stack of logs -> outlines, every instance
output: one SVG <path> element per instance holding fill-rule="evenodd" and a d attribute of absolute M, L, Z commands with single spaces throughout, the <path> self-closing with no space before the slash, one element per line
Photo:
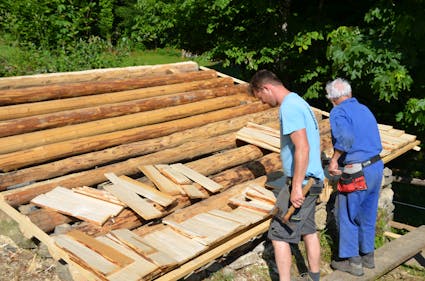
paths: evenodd
<path fill-rule="evenodd" d="M 175 195 L 175 203 L 164 212 L 165 220 L 183 220 L 205 209 L 212 209 L 202 203 L 220 204 L 234 186 L 258 179 L 281 169 L 280 154 L 236 139 L 236 132 L 250 122 L 278 128 L 278 110 L 262 103 L 248 93 L 248 86 L 213 70 L 204 69 L 200 71 L 196 63 L 186 62 L 173 64 L 38 75 L 0 79 L 0 171 L 1 209 L 18 222 L 26 236 L 33 236 L 44 243 L 61 258 L 72 263 L 65 253 L 58 250 L 49 235 L 61 224 L 70 224 L 72 229 L 94 237 L 125 227 L 139 236 L 163 225 L 151 225 L 151 221 L 142 218 L 130 208 L 126 208 L 118 215 L 108 220 L 101 226 L 66 215 L 51 209 L 34 207 L 30 202 L 34 197 L 48 192 L 59 186 L 70 189 L 87 186 L 97 188 L 109 184 L 105 174 L 123 175 L 145 182 L 150 182 L 137 167 L 149 165 L 168 164 L 179 162 L 223 186 L 220 194 L 206 193 L 207 200 L 192 199 L 184 194 Z M 327 155 L 332 149 L 328 119 L 321 120 L 322 112 L 317 109 L 321 135 L 322 151 Z"/>

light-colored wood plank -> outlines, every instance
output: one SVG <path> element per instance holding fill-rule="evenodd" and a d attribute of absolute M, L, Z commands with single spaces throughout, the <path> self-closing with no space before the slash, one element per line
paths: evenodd
<path fill-rule="evenodd" d="M 105 190 L 102 190 L 86 186 L 81 186 L 83 187 L 78 187 L 72 188 L 72 191 L 81 194 L 95 198 L 101 200 L 115 204 L 120 205 L 125 207 L 126 205 L 117 198 Z"/>
<path fill-rule="evenodd" d="M 146 184 L 130 178 L 126 176 L 122 176 L 118 177 L 113 173 L 105 173 L 105 177 L 115 185 L 120 187 L 123 189 L 127 189 L 153 201 L 165 207 L 171 205 L 176 199 L 167 194 L 159 191 L 152 187 Z"/>
<path fill-rule="evenodd" d="M 220 191 L 223 187 L 223 186 L 213 181 L 207 177 L 188 167 L 180 163 L 176 163 L 171 165 L 171 168 L 183 174 L 190 179 L 199 184 L 209 191 L 214 193 Z"/>
<path fill-rule="evenodd" d="M 280 137 L 273 136 L 266 133 L 260 130 L 253 128 L 244 127 L 237 132 L 237 138 L 240 139 L 244 138 L 245 139 L 251 139 L 261 143 L 263 143 L 275 148 L 275 149 L 279 149 L 280 147 Z"/>
<path fill-rule="evenodd" d="M 171 220 L 162 220 L 162 224 L 163 223 L 167 225 L 176 231 L 192 239 L 195 238 L 199 237 L 200 238 L 206 238 L 206 236 L 198 232 L 195 232 L 181 224 Z"/>
<path fill-rule="evenodd" d="M 104 236 L 100 236 L 95 239 L 111 247 L 136 261 L 120 270 L 113 273 L 108 276 L 108 280 L 113 281 L 136 281 L 141 279 L 151 274 L 155 271 L 158 270 L 158 266 L 142 257 L 123 245 L 118 243 L 115 241 Z"/>
<path fill-rule="evenodd" d="M 123 202 L 130 208 L 139 215 L 146 220 L 157 218 L 163 216 L 163 213 L 160 211 L 151 203 L 146 199 L 142 198 L 137 194 L 133 191 L 121 188 L 114 185 L 105 185 L 104 188 L 115 196 L 121 201 Z"/>
<path fill-rule="evenodd" d="M 123 267 L 132 263 L 135 260 L 123 254 L 111 247 L 82 232 L 78 230 L 73 230 L 65 234 L 70 237 L 89 248 L 102 255 L 102 256 L 120 267 Z"/>
<path fill-rule="evenodd" d="M 181 173 L 173 169 L 167 164 L 159 164 L 154 166 L 163 174 L 163 175 L 167 177 L 175 183 L 178 184 L 183 185 L 187 185 L 192 183 L 192 181 Z"/>
<path fill-rule="evenodd" d="M 251 185 L 247 187 L 243 193 L 247 199 L 263 201 L 266 203 L 275 205 L 276 199 L 274 193 L 260 186 L 253 186 Z"/>
<path fill-rule="evenodd" d="M 180 263 L 182 263 L 193 257 L 207 248 L 203 245 L 174 231 L 170 228 L 168 228 L 158 231 L 154 231 L 142 237 L 142 241 L 147 244 L 155 248 L 159 251 L 167 254 L 175 259 Z"/>
<path fill-rule="evenodd" d="M 247 128 L 251 128 L 264 132 L 264 133 L 277 138 L 280 138 L 280 130 L 268 126 L 257 124 L 252 122 L 248 122 L 246 126 Z"/>
<path fill-rule="evenodd" d="M 245 231 L 231 239 L 225 241 L 216 247 L 210 250 L 198 257 L 180 266 L 176 269 L 157 278 L 156 281 L 165 281 L 178 280 L 184 277 L 198 268 L 209 263 L 213 260 L 248 242 L 251 239 L 263 233 L 268 229 L 270 223 L 270 219 L 264 222 L 246 231 Z"/>
<path fill-rule="evenodd" d="M 237 214 L 236 213 L 228 212 L 222 210 L 216 209 L 212 210 L 211 209 L 208 213 L 215 216 L 220 217 L 237 222 L 245 226 L 246 226 L 250 225 L 253 221 L 252 218 L 248 218 Z"/>
<path fill-rule="evenodd" d="M 152 165 L 145 165 L 143 166 L 139 166 L 138 169 L 144 173 L 146 177 L 148 177 L 157 187 L 159 189 L 164 192 L 169 194 L 174 195 L 182 194 L 182 191 L 177 184 L 172 181 L 163 175 Z"/>
<path fill-rule="evenodd" d="M 213 227 L 217 229 L 222 230 L 228 233 L 233 232 L 237 229 L 239 229 L 243 226 L 238 222 L 219 217 L 206 213 L 201 213 L 191 218 L 192 220 L 196 220 L 202 222 L 202 225 L 207 225 Z"/>
<path fill-rule="evenodd" d="M 53 209 L 61 213 L 73 216 L 82 220 L 88 221 L 96 224 L 101 225 L 112 216 L 116 216 L 123 210 L 123 206 L 111 203 L 73 192 L 72 190 L 58 186 L 49 192 L 40 195 L 32 199 L 31 202 L 36 205 Z"/>
<path fill-rule="evenodd" d="M 113 230 L 109 233 L 121 242 L 137 252 L 143 255 L 146 255 L 152 253 L 157 250 L 144 243 L 140 240 L 140 236 L 137 235 L 131 231 L 127 229 L 116 229 L 118 230 Z"/>
<path fill-rule="evenodd" d="M 254 200 L 246 201 L 244 197 L 240 196 L 236 196 L 229 199 L 229 202 L 237 206 L 242 206 L 246 208 L 255 210 L 261 212 L 268 213 L 272 210 L 274 206 L 272 204 L 268 204 L 257 200 Z"/>
<path fill-rule="evenodd" d="M 187 185 L 182 185 L 180 186 L 184 191 L 190 199 L 207 198 L 208 196 L 208 194 L 203 192 L 196 187 L 195 185 L 191 184 Z"/>
<path fill-rule="evenodd" d="M 239 207 L 231 211 L 231 213 L 241 216 L 245 216 L 244 217 L 252 220 L 250 221 L 253 223 L 255 223 L 265 218 L 266 215 L 269 215 L 263 212 L 259 212 L 255 210 L 249 209 L 243 207 Z"/>
<path fill-rule="evenodd" d="M 79 243 L 70 237 L 66 235 L 61 235 L 53 237 L 57 245 L 64 250 L 70 253 L 78 259 L 75 262 L 79 264 L 82 263 L 84 267 L 90 268 L 97 274 L 106 275 L 115 271 L 120 268 L 119 267 L 106 259 L 101 255 Z"/>
<path fill-rule="evenodd" d="M 278 147 L 277 147 L 267 142 L 266 142 L 261 138 L 256 137 L 249 133 L 245 133 L 247 128 L 242 128 L 241 130 L 237 132 L 236 138 L 238 139 L 265 149 L 276 152 L 280 152 L 280 143 Z"/>

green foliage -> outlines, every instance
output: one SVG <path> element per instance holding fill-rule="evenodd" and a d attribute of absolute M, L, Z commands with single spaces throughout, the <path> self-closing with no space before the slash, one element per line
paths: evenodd
<path fill-rule="evenodd" d="M 425 124 L 425 99 L 412 98 L 407 101 L 407 102 L 403 112 L 400 112 L 397 116 L 397 121 L 402 122 L 405 124 L 411 124 L 414 126 L 420 126 L 424 124 Z"/>

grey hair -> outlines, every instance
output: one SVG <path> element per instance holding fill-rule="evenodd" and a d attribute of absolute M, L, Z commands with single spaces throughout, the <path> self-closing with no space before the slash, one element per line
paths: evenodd
<path fill-rule="evenodd" d="M 338 78 L 330 82 L 326 85 L 327 98 L 330 99 L 337 99 L 343 96 L 346 96 L 351 97 L 352 91 L 351 87 L 348 81 L 342 78 Z"/>

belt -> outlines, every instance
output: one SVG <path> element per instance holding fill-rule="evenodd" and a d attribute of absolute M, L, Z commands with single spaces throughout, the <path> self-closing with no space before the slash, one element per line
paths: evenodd
<path fill-rule="evenodd" d="M 368 166 L 380 160 L 381 160 L 381 158 L 379 154 L 378 154 L 363 162 L 361 164 L 363 168 Z"/>

